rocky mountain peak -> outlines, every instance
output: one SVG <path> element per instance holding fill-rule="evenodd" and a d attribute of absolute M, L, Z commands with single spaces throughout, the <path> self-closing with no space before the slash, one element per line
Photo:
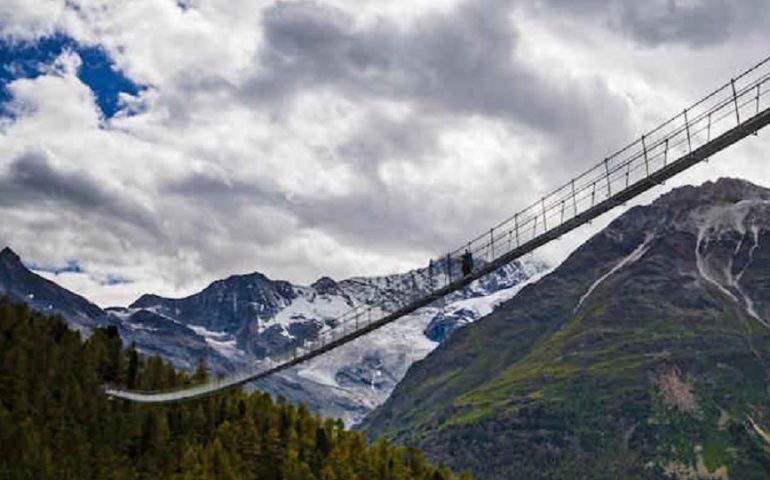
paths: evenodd
<path fill-rule="evenodd" d="M 17 263 L 21 264 L 21 260 L 19 256 L 9 247 L 4 247 L 0 253 L 0 261 L 8 263 Z"/>
<path fill-rule="evenodd" d="M 338 293 L 340 290 L 338 285 L 336 281 L 329 277 L 325 276 L 320 278 L 310 286 L 320 295 L 334 294 Z"/>
<path fill-rule="evenodd" d="M 675 189 L 668 193 L 663 195 L 652 204 L 656 206 L 683 209 L 690 209 L 698 206 L 731 203 L 753 199 L 760 200 L 770 199 L 770 189 L 759 186 L 743 179 L 723 177 L 715 181 L 709 181 L 699 186 L 686 186 Z"/>
<path fill-rule="evenodd" d="M 10 247 L 5 247 L 0 253 L 0 295 L 7 296 L 14 300 L 26 303 L 35 309 L 49 313 L 58 313 L 68 320 L 73 327 L 86 331 L 91 328 L 104 324 L 104 313 L 101 309 L 84 298 L 63 288 L 51 281 L 40 276 L 26 267 L 19 256 Z"/>
<path fill-rule="evenodd" d="M 710 181 L 698 186 L 686 186 L 675 189 L 663 195 L 649 205 L 634 207 L 616 219 L 600 234 L 631 245 L 638 244 L 648 235 L 655 236 L 670 235 L 676 232 L 690 235 L 694 238 L 710 238 L 717 240 L 723 235 L 737 235 L 739 239 L 746 233 L 755 230 L 770 229 L 770 190 L 742 179 L 722 178 L 714 182 Z M 577 250 L 583 251 L 585 245 Z"/>
<path fill-rule="evenodd" d="M 251 283 L 251 284 L 268 283 L 273 281 L 265 275 L 259 272 L 251 272 L 253 273 L 232 275 L 224 279 L 225 280 L 215 281 L 214 284 L 218 284 L 231 285 Z"/>
<path fill-rule="evenodd" d="M 153 305 L 159 302 L 162 298 L 157 295 L 153 294 L 142 294 L 139 298 L 129 305 L 129 308 L 143 308 L 147 306 Z"/>

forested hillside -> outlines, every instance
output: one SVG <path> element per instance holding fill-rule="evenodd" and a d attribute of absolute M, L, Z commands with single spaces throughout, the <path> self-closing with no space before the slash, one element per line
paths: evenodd
<path fill-rule="evenodd" d="M 426 464 L 420 451 L 381 442 L 368 445 L 360 433 L 346 431 L 340 421 L 320 419 L 302 406 L 297 408 L 258 392 L 249 395 L 240 391 L 175 406 L 141 406 L 108 399 L 101 390 L 105 381 L 145 389 L 163 388 L 202 380 L 206 373 L 203 365 L 192 378 L 179 373 L 158 358 L 143 359 L 134 349 L 123 350 L 117 329 L 97 330 L 87 340 L 71 330 L 59 319 L 32 312 L 27 307 L 0 298 L 0 479 L 15 479 L 235 479 L 288 480 L 423 479 L 436 480 L 456 478 L 447 470 Z"/>

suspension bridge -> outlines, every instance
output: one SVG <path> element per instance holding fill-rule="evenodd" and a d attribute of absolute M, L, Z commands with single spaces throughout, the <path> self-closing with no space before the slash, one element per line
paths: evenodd
<path fill-rule="evenodd" d="M 601 161 L 585 172 L 451 252 L 430 262 L 430 268 L 426 269 L 428 291 L 394 311 L 384 305 L 362 305 L 347 312 L 336 320 L 334 328 L 322 332 L 316 338 L 228 376 L 211 380 L 206 383 L 170 391 L 130 391 L 107 386 L 106 393 L 111 397 L 145 403 L 169 403 L 199 398 L 248 383 L 302 363 L 352 341 L 414 312 L 486 275 L 626 202 L 751 135 L 755 134 L 770 123 L 770 56 L 703 98 Z M 467 275 L 460 271 L 461 257 L 467 251 L 475 258 L 485 260 Z"/>

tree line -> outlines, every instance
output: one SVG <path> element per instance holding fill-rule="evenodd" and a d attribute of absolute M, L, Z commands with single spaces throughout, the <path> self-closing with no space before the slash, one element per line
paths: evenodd
<path fill-rule="evenodd" d="M 192 376 L 178 371 L 158 357 L 145 358 L 133 346 L 124 350 L 117 328 L 97 329 L 86 338 L 68 328 L 62 318 L 45 315 L 4 298 L 0 300 L 0 479 L 47 479 L 152 479 L 197 480 L 209 479 L 310 480 L 470 480 L 468 473 L 455 476 L 444 467 L 428 464 L 419 450 L 382 441 L 368 443 L 361 433 L 346 430 L 341 420 L 323 419 L 302 405 L 294 406 L 281 399 L 273 400 L 268 394 L 238 390 L 198 400 L 164 406 L 142 405 L 107 398 L 102 385 L 111 384 L 146 390 L 170 388 L 205 381 L 207 373 L 203 363 Z"/>

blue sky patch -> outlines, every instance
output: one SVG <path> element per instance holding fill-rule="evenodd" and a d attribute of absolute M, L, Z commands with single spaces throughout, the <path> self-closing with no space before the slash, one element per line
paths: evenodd
<path fill-rule="evenodd" d="M 35 271 L 52 273 L 56 275 L 63 273 L 83 273 L 84 271 L 80 264 L 75 260 L 68 260 L 66 264 L 62 266 L 50 266 L 34 264 L 25 264 L 29 269 Z"/>
<path fill-rule="evenodd" d="M 78 72 L 78 78 L 93 91 L 97 103 L 105 118 L 112 118 L 119 109 L 119 93 L 137 95 L 143 87 L 134 83 L 115 68 L 113 61 L 101 47 L 84 46 L 69 37 L 59 34 L 41 38 L 34 42 L 17 42 L 0 39 L 0 114 L 3 110 L 2 105 L 10 101 L 10 94 L 6 86 L 12 81 L 22 78 L 34 78 L 40 75 L 67 49 L 74 51 L 82 58 L 82 64 Z"/>
<path fill-rule="evenodd" d="M 194 7 L 195 3 L 194 0 L 177 0 L 177 5 L 181 10 L 186 11 Z"/>
<path fill-rule="evenodd" d="M 48 265 L 42 265 L 25 262 L 25 266 L 34 272 L 43 273 L 49 273 L 57 276 L 66 273 L 74 273 L 87 275 L 96 281 L 99 285 L 106 286 L 111 286 L 134 283 L 133 281 L 124 277 L 119 275 L 109 274 L 105 276 L 95 276 L 86 271 L 77 260 L 68 260 L 65 265 L 54 266 Z"/>
<path fill-rule="evenodd" d="M 100 282 L 101 285 L 113 286 L 115 285 L 130 284 L 134 282 L 130 280 L 118 275 L 108 275 L 107 278 Z"/>

